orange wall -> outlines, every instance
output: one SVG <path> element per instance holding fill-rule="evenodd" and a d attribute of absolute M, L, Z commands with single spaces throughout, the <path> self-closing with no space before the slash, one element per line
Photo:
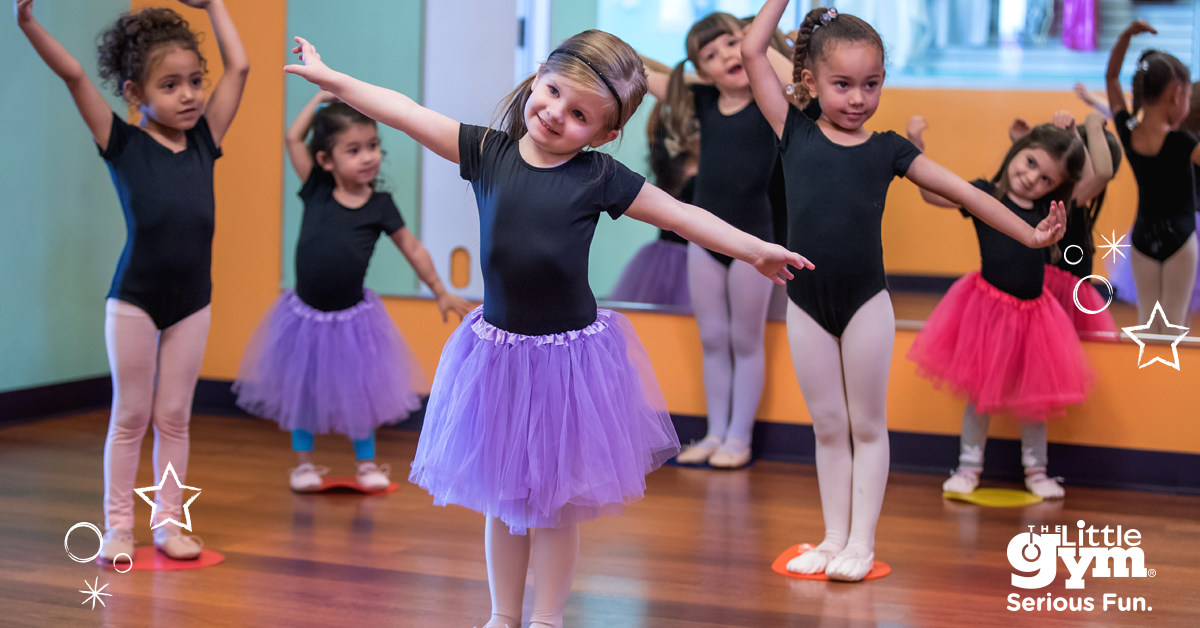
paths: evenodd
<path fill-rule="evenodd" d="M 213 324 L 202 376 L 209 379 L 232 380 L 248 338 L 280 288 L 282 152 L 286 0 L 229 3 L 253 66 L 242 108 L 223 145 L 225 155 L 216 166 L 217 230 L 214 248 L 214 304 Z M 1200 349 L 1180 349 L 1184 370 L 1177 372 L 1158 365 L 1136 370 L 1132 345 L 1085 344 L 1102 381 L 1087 402 L 1051 425 L 1050 437 L 1057 442 L 1200 453 L 1200 426 L 1182 391 L 1200 389 Z M 967 178 L 989 174 L 995 169 L 1007 145 L 1005 129 L 1014 115 L 1040 122 L 1056 109 L 1069 108 L 1081 117 L 1085 112 L 1069 93 L 1025 93 L 888 89 L 872 127 L 903 129 L 909 115 L 918 113 L 930 120 L 929 155 Z M 891 272 L 959 275 L 977 264 L 975 239 L 968 221 L 922 204 L 913 185 L 902 181 L 895 183 L 885 219 L 885 249 Z M 630 312 L 629 316 L 650 354 L 671 411 L 702 416 L 704 408 L 700 345 L 694 321 L 688 317 Z M 957 434 L 964 403 L 918 379 L 911 363 L 904 358 L 914 333 L 898 331 L 889 392 L 889 425 L 896 430 Z M 792 372 L 784 326 L 771 322 L 767 331 L 768 378 L 759 417 L 768 421 L 800 423 L 810 422 Z M 456 325 L 442 323 L 433 302 L 421 299 L 387 298 L 386 307 L 431 379 L 442 346 Z M 1101 220 L 1101 228 L 1122 231 L 1131 223 L 1134 192 L 1126 167 L 1110 191 L 1110 203 Z M 133 8 L 157 4 L 181 10 L 197 30 L 205 33 L 205 51 L 213 67 L 213 83 L 219 75 L 219 59 L 205 14 L 166 0 L 133 0 Z M 1018 433 L 1012 423 L 998 420 L 995 433 L 1012 437 Z"/>

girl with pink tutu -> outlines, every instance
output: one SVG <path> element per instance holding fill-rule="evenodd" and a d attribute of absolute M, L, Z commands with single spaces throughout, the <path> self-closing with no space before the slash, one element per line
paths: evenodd
<path fill-rule="evenodd" d="M 1080 337 L 1115 341 L 1117 329 L 1111 315 L 1107 310 L 1108 299 L 1102 295 L 1090 281 L 1080 281 L 1092 275 L 1095 249 L 1093 230 L 1106 195 L 1107 186 L 1121 164 L 1122 152 L 1117 137 L 1107 130 L 1104 116 L 1098 113 L 1089 113 L 1083 127 L 1077 127 L 1069 113 L 1061 112 L 1054 117 L 1054 124 L 1076 134 L 1089 153 L 1081 180 L 1075 187 L 1070 200 L 1066 230 L 1061 241 L 1047 249 L 1044 286 L 1063 308 Z M 1029 132 L 1028 126 L 1018 119 L 1009 130 L 1014 143 Z"/>
<path fill-rule="evenodd" d="M 290 433 L 299 464 L 290 474 L 290 486 L 295 492 L 319 491 L 326 468 L 313 465 L 314 434 L 339 433 L 352 439 L 357 462 L 356 481 L 363 490 L 374 491 L 389 487 L 388 465 L 375 465 L 375 429 L 402 420 L 421 406 L 415 389 L 421 382 L 420 368 L 375 293 L 362 285 L 380 233 L 388 235 L 434 294 L 444 321 L 450 311 L 463 317 L 471 310 L 467 301 L 444 290 L 424 245 L 408 230 L 390 194 L 376 189 L 382 154 L 375 121 L 321 91 L 303 109 L 287 132 L 286 147 L 294 169 L 304 184 L 298 194 L 305 204 L 296 254 L 296 286 L 278 297 L 251 339 L 233 387 L 239 406 L 252 414 L 273 420 Z M 311 128 L 312 140 L 304 144 Z"/>
<path fill-rule="evenodd" d="M 734 229 L 709 213 L 676 200 L 606 154 L 592 150 L 616 139 L 648 90 L 642 62 L 628 44 L 609 34 L 593 30 L 568 38 L 503 102 L 500 129 L 461 124 L 393 91 L 361 82 L 324 66 L 312 45 L 296 37 L 304 64 L 286 67 L 368 115 L 404 132 L 435 153 L 460 166 L 461 176 L 473 184 L 480 215 L 481 262 L 486 294 L 484 306 L 471 312 L 447 342 L 439 362 L 410 479 L 432 494 L 436 505 L 458 504 L 486 515 L 485 550 L 493 606 L 487 628 L 520 627 L 527 569 L 532 567 L 536 586 L 530 626 L 560 628 L 579 552 L 579 522 L 616 512 L 645 493 L 645 475 L 679 452 L 679 444 L 646 354 L 627 319 L 614 311 L 598 310 L 588 282 L 588 251 L 600 215 L 616 218 L 626 214 L 752 264 L 758 272 L 779 282 L 792 276 L 786 266 L 811 267 L 801 256 Z"/>
<path fill-rule="evenodd" d="M 1028 247 L 974 218 L 981 255 L 981 270 L 967 274 L 952 286 L 916 337 L 907 357 L 917 363 L 919 374 L 968 398 L 961 436 L 959 467 L 942 487 L 946 491 L 968 493 L 976 489 L 982 469 L 990 414 L 1003 413 L 1022 418 L 1022 458 L 1028 490 L 1047 499 L 1063 498 L 1065 492 L 1056 480 L 1047 476 L 1046 419 L 1064 413 L 1067 405 L 1082 403 L 1094 378 L 1069 317 L 1044 285 L 1044 253 Z M 972 181 L 972 185 L 1001 200 L 1006 208 L 1031 226 L 1040 223 L 1053 202 L 1069 200 L 1085 164 L 1085 148 L 1073 132 L 1045 123 L 1014 143 L 993 179 Z M 916 117 L 909 125 L 909 138 L 923 151 L 924 122 Z M 922 198 L 939 207 L 956 208 L 955 202 L 922 189 Z"/>

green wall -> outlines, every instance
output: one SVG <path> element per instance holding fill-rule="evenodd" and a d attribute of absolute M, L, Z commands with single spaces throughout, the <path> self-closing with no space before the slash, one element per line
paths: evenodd
<path fill-rule="evenodd" d="M 316 46 L 331 67 L 365 81 L 393 89 L 421 101 L 424 17 L 422 0 L 354 0 L 352 10 L 335 10 L 329 0 L 290 0 L 288 4 L 288 33 L 302 35 Z M 386 153 L 381 172 L 385 187 L 393 196 L 409 229 L 420 235 L 420 146 L 405 135 L 384 125 L 378 125 L 383 147 Z M 415 273 L 390 240 L 381 237 L 368 272 L 366 285 L 379 292 L 391 294 L 415 294 L 418 286 Z M 285 156 L 285 171 L 283 185 L 284 202 L 283 285 L 290 288 L 295 282 L 294 254 L 304 205 L 296 195 L 302 185 Z M 299 77 L 287 76 L 285 124 L 289 124 L 316 92 L 316 88 Z"/>
<path fill-rule="evenodd" d="M 0 115 L 6 121 L 0 134 L 0 145 L 4 146 L 0 171 L 0 308 L 0 392 L 108 374 L 104 340 L 104 302 L 124 239 L 124 221 L 107 169 L 64 84 L 43 64 L 7 10 L 0 24 L 0 85 Z M 128 0 L 88 0 L 84 2 L 36 2 L 35 17 L 67 47 L 97 82 L 95 41 L 99 32 L 129 6 Z M 124 114 L 124 104 L 112 96 L 109 100 Z"/>
<path fill-rule="evenodd" d="M 657 237 L 657 229 L 645 223 L 625 218 L 614 221 L 602 217 L 593 241 L 589 262 L 589 280 L 596 297 L 603 299 L 612 289 L 629 259 L 644 245 Z M 648 116 L 656 100 L 647 95 L 638 111 L 627 124 L 623 138 L 604 148 L 628 167 L 649 177 L 648 150 L 645 132 Z M 552 5 L 551 44 L 556 45 L 566 38 L 580 32 L 597 27 L 598 6 L 596 0 L 554 0 Z"/>

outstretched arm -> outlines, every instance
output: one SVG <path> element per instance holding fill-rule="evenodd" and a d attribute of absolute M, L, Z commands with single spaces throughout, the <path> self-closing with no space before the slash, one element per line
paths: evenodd
<path fill-rule="evenodd" d="M 294 170 L 302 182 L 307 180 L 314 166 L 314 160 L 305 142 L 305 138 L 311 128 L 316 109 L 322 104 L 334 100 L 334 96 L 328 92 L 320 90 L 300 112 L 287 131 L 285 138 L 285 145 Z"/>
<path fill-rule="evenodd" d="M 1123 92 L 1119 80 L 1119 75 L 1132 36 L 1148 32 L 1157 35 L 1157 31 L 1146 22 L 1141 20 L 1133 22 L 1123 31 L 1112 49 L 1106 73 L 1106 88 L 1111 112 L 1114 116 L 1118 113 L 1127 110 Z"/>
<path fill-rule="evenodd" d="M 204 9 L 208 13 L 218 43 L 223 65 L 223 72 L 207 104 L 205 115 L 215 144 L 219 147 L 234 118 L 240 105 L 250 68 L 248 58 L 235 26 L 222 0 L 179 0 L 189 7 Z"/>
<path fill-rule="evenodd" d="M 788 0 L 768 0 L 745 32 L 742 44 L 743 64 L 748 75 L 756 103 L 778 136 L 782 135 L 788 113 L 789 103 L 783 92 L 783 84 L 768 56 L 769 43 L 788 4 Z"/>
<path fill-rule="evenodd" d="M 768 243 L 734 228 L 709 212 L 694 206 L 680 202 L 658 188 L 646 183 L 626 213 L 627 216 L 676 233 L 704 248 L 731 256 L 754 266 L 760 273 L 781 285 L 793 277 L 788 265 L 798 269 L 815 267 L 807 259 L 776 244 Z"/>
<path fill-rule="evenodd" d="M 460 126 L 458 122 L 446 116 L 421 106 L 408 97 L 395 91 L 369 84 L 333 70 L 324 64 L 312 44 L 300 37 L 294 37 L 298 44 L 292 51 L 300 54 L 303 65 L 289 65 L 284 68 L 286 72 L 298 75 L 318 86 L 367 116 L 403 132 L 436 154 L 454 163 L 459 163 L 458 139 Z"/>
<path fill-rule="evenodd" d="M 402 227 L 390 236 L 393 241 L 414 269 L 421 281 L 427 285 L 434 294 L 444 322 L 448 321 L 448 314 L 452 312 L 463 318 L 471 311 L 472 307 L 469 302 L 457 295 L 449 293 L 444 287 L 437 274 L 428 251 L 414 234 L 406 227 Z"/>
<path fill-rule="evenodd" d="M 994 228 L 1031 248 L 1041 248 L 1057 242 L 1062 236 L 1065 229 L 1065 210 L 1061 202 L 1052 203 L 1049 216 L 1035 228 L 1031 227 L 1001 204 L 999 200 L 977 188 L 922 154 L 911 164 L 905 176 L 922 188 L 926 188 L 935 194 L 963 208 Z"/>
<path fill-rule="evenodd" d="M 101 150 L 107 149 L 111 131 L 113 111 L 99 90 L 87 75 L 80 63 L 34 19 L 32 12 L 33 0 L 16 0 L 14 6 L 17 23 L 43 61 L 64 81 L 84 121 Z"/>

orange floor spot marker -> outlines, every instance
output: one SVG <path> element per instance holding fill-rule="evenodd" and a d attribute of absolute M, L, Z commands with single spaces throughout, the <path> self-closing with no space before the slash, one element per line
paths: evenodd
<path fill-rule="evenodd" d="M 359 486 L 354 476 L 327 476 L 322 478 L 323 483 L 321 488 L 310 493 L 341 492 L 352 492 L 369 495 L 374 495 L 389 494 L 398 490 L 399 486 L 397 482 L 391 482 L 386 489 L 375 491 L 368 491 Z"/>
<path fill-rule="evenodd" d="M 785 551 L 772 563 L 772 570 L 782 575 L 797 579 L 829 581 L 829 579 L 824 573 L 812 574 L 801 574 L 789 572 L 786 568 L 788 562 L 814 547 L 806 543 L 790 547 Z M 877 560 L 873 562 L 873 568 L 863 580 L 870 580 L 881 578 L 891 573 L 891 567 L 885 563 Z"/>

